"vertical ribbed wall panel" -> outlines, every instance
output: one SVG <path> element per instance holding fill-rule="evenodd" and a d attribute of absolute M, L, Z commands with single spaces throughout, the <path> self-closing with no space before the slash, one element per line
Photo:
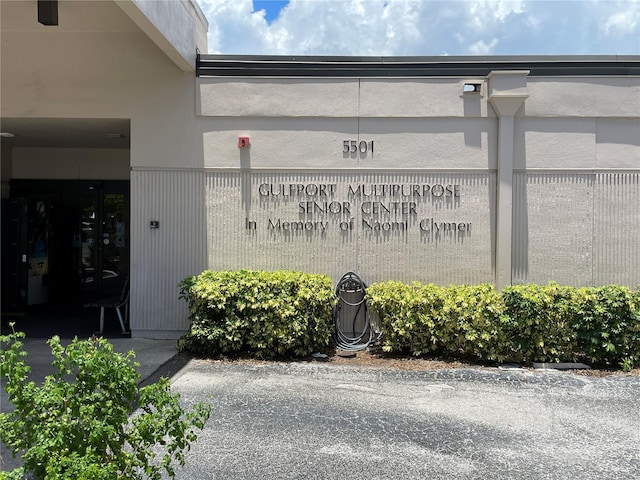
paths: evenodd
<path fill-rule="evenodd" d="M 514 179 L 514 239 L 512 260 L 513 283 L 532 283 L 545 284 L 552 280 L 562 284 L 579 285 L 592 285 L 593 232 L 593 200 L 594 178 L 592 174 L 572 173 L 547 173 L 523 174 L 517 173 Z"/>
<path fill-rule="evenodd" d="M 514 174 L 513 284 L 536 283 L 544 284 L 550 281 L 574 285 L 602 285 L 614 283 L 636 287 L 640 281 L 640 173 L 521 173 Z"/>
<path fill-rule="evenodd" d="M 492 173 L 398 173 L 192 172 L 168 171 L 132 171 L 131 326 L 135 335 L 172 337 L 188 328 L 185 303 L 179 300 L 177 285 L 185 276 L 207 269 L 289 269 L 328 274 L 335 280 L 348 271 L 353 270 L 369 283 L 391 279 L 449 284 L 474 284 L 494 281 L 496 175 Z M 514 174 L 513 245 L 513 283 L 546 283 L 553 280 L 563 284 L 584 285 L 615 283 L 636 286 L 640 281 L 640 173 L 531 173 L 519 172 Z M 363 193 L 373 185 L 460 185 L 459 198 L 423 196 L 371 196 Z M 413 213 L 362 213 L 373 207 L 366 202 L 415 202 Z M 291 185 L 326 186 L 327 195 L 282 195 L 279 187 Z M 334 202 L 334 213 L 303 211 L 324 206 L 324 202 Z M 435 225 L 465 225 L 462 230 L 435 231 Z M 260 195 L 260 185 L 267 185 L 270 195 Z M 153 220 L 160 222 L 158 230 L 148 227 Z M 350 194 L 350 189 L 364 188 L 359 195 Z M 293 230 L 293 224 L 304 226 Z"/>
<path fill-rule="evenodd" d="M 494 281 L 493 256 L 493 214 L 495 207 L 495 175 L 486 173 L 480 174 L 384 174 L 372 173 L 361 175 L 360 182 L 365 185 L 394 183 L 439 185 L 460 184 L 460 198 L 422 198 L 417 201 L 417 215 L 408 218 L 409 227 L 406 231 L 386 233 L 373 231 L 367 228 L 360 228 L 358 241 L 359 257 L 358 267 L 364 277 L 373 281 L 400 280 L 406 282 L 416 280 L 443 285 L 454 284 L 474 284 Z M 462 223 L 469 226 L 469 230 L 436 231 L 437 225 Z M 380 221 L 393 221 L 393 217 L 381 215 Z"/>
<path fill-rule="evenodd" d="M 186 304 L 178 299 L 177 284 L 186 276 L 206 269 L 289 269 L 328 274 L 335 280 L 348 271 L 355 271 L 369 283 L 388 280 L 433 282 L 439 284 L 493 282 L 494 276 L 496 174 L 492 173 L 327 173 L 132 171 L 131 326 L 135 336 L 175 337 L 187 328 Z M 563 284 L 584 285 L 615 283 L 636 286 L 640 281 L 640 173 L 531 173 L 519 172 L 514 174 L 513 245 L 513 283 L 546 283 L 553 280 Z M 373 196 L 365 193 L 372 185 L 460 185 L 460 197 L 406 196 Z M 415 202 L 412 213 L 370 213 L 372 202 Z M 310 185 L 312 189 L 325 188 L 326 195 L 300 194 L 282 195 L 281 185 Z M 435 225 L 464 225 L 463 229 L 436 232 Z M 325 202 L 334 202 L 334 212 L 322 212 Z M 159 221 L 159 229 L 150 229 L 150 221 Z M 260 195 L 261 185 L 266 185 L 269 195 Z M 349 193 L 362 187 L 360 194 Z"/>
<path fill-rule="evenodd" d="M 154 171 L 132 171 L 131 178 L 132 239 L 131 254 L 132 259 L 131 292 L 131 327 L 134 335 L 157 336 L 174 336 L 188 328 L 185 302 L 178 299 L 177 283 L 187 275 L 200 273 L 206 266 L 207 255 L 204 174 L 200 172 Z M 159 221 L 159 229 L 150 229 L 150 221 Z"/>
<path fill-rule="evenodd" d="M 513 216 L 512 229 L 513 233 L 512 240 L 512 284 L 522 284 L 527 283 L 528 279 L 529 254 L 529 217 L 527 195 L 527 179 L 528 177 L 526 173 L 514 173 L 513 180 Z"/>
<path fill-rule="evenodd" d="M 600 173 L 596 178 L 594 208 L 594 284 L 599 285 L 614 283 L 636 287 L 640 282 L 640 173 Z"/>
<path fill-rule="evenodd" d="M 493 247 L 492 230 L 495 199 L 495 175 L 487 173 L 467 174 L 312 173 L 208 172 L 206 178 L 208 233 L 208 264 L 211 269 L 295 269 L 308 272 L 325 273 L 336 279 L 348 271 L 356 271 L 368 282 L 396 279 L 405 281 L 420 280 L 444 284 L 491 282 L 493 278 Z M 407 185 L 460 184 L 460 198 L 442 198 L 410 196 L 385 197 L 356 196 L 349 194 L 349 187 L 357 189 L 360 184 L 366 188 L 376 184 L 403 184 Z M 411 201 L 416 203 L 414 213 L 362 214 L 363 201 Z M 278 189 L 291 184 L 312 185 L 334 185 L 336 190 L 326 196 L 303 195 L 283 196 Z M 301 210 L 299 203 L 334 201 L 335 213 L 308 213 Z M 436 233 L 433 226 L 445 222 L 449 228 L 452 224 L 466 224 L 460 229 Z M 275 188 L 275 195 L 260 195 L 259 191 L 262 184 Z M 294 222 L 303 222 L 305 229 L 284 229 L 285 221 L 289 227 Z M 363 208 L 374 208 L 368 204 Z"/>

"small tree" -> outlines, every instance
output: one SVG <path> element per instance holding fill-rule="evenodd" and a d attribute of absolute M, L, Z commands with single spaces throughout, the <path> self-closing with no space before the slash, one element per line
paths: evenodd
<path fill-rule="evenodd" d="M 46 377 L 41 387 L 28 380 L 30 368 L 24 360 L 27 355 L 20 340 L 25 333 L 15 332 L 0 338 L 0 375 L 6 379 L 6 390 L 15 410 L 0 414 L 0 438 L 15 456 L 21 455 L 22 467 L 6 473 L 0 472 L 0 479 L 22 479 L 27 472 L 37 479 L 124 479 L 160 479 L 163 469 L 171 478 L 175 477 L 173 462 L 184 465 L 184 453 L 197 438 L 195 429 L 202 429 L 210 414 L 210 405 L 202 403 L 196 404 L 190 412 L 180 407 L 179 394 L 171 394 L 169 381 L 164 378 L 152 385 L 138 388 L 139 375 L 132 350 L 125 355 L 116 352 L 106 339 L 73 340 L 65 349 L 57 336 L 47 341 L 53 356 L 54 373 Z"/>

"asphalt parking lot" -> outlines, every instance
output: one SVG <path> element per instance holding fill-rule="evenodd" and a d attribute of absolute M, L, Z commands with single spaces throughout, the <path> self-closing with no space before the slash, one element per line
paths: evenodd
<path fill-rule="evenodd" d="M 280 479 L 548 479 L 619 480 L 640 478 L 640 376 L 590 377 L 555 371 L 468 369 L 421 371 L 344 366 L 319 363 L 231 363 L 191 360 L 172 380 L 186 405 L 209 399 L 213 406 L 211 417 L 175 478 L 187 480 Z"/>

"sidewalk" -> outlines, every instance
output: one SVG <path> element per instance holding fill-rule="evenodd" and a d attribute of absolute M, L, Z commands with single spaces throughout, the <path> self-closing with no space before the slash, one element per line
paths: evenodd
<path fill-rule="evenodd" d="M 140 339 L 122 338 L 120 339 L 108 339 L 116 352 L 125 353 L 131 350 L 135 351 L 135 359 L 141 366 L 137 369 L 141 375 L 141 383 L 161 366 L 177 354 L 177 340 L 162 340 Z M 53 372 L 51 364 L 53 357 L 46 339 L 28 339 L 23 339 L 24 347 L 28 354 L 27 362 L 31 369 L 30 379 L 38 383 L 43 381 L 45 377 Z M 4 411 L 6 393 L 3 388 L 0 407 Z M 68 345 L 72 339 L 61 339 L 62 345 Z"/>

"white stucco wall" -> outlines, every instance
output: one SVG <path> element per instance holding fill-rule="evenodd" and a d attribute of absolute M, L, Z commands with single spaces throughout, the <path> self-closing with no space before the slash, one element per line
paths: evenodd
<path fill-rule="evenodd" d="M 130 151 L 15 148 L 9 153 L 11 168 L 2 163 L 3 181 L 12 178 L 131 178 L 131 325 L 135 336 L 176 337 L 188 327 L 184 302 L 178 301 L 177 283 L 186 276 L 210 268 L 287 268 L 338 275 L 354 269 L 368 282 L 391 279 L 431 281 L 442 284 L 496 281 L 498 205 L 513 203 L 512 226 L 507 232 L 514 283 L 554 281 L 582 285 L 615 282 L 633 285 L 640 283 L 639 229 L 640 85 L 639 77 L 527 77 L 525 73 L 488 78 L 223 78 L 193 78 L 149 33 L 130 8 L 134 5 L 160 32 L 165 31 L 183 57 L 191 34 L 154 17 L 164 2 L 60 2 L 60 27 L 52 29 L 37 24 L 33 2 L 1 2 L 1 114 L 3 118 L 44 118 L 129 119 Z M 342 203 L 341 213 L 304 211 L 299 202 L 325 201 L 310 195 L 286 199 L 260 195 L 261 184 L 277 187 L 281 185 L 333 185 L 329 200 Z M 437 185 L 457 187 L 459 195 L 450 198 L 410 195 L 355 198 L 348 189 L 376 185 Z M 516 94 L 512 138 L 504 142 L 505 115 L 489 97 Z M 388 206 L 397 201 L 409 208 L 397 213 L 371 212 L 372 200 Z M 365 143 L 365 152 L 345 153 L 343 142 Z M 462 94 L 466 81 L 481 82 L 481 93 Z M 456 224 L 455 231 L 435 233 L 432 224 Z M 238 149 L 238 136 L 250 137 L 251 147 Z M 504 159 L 513 160 L 504 176 Z M 300 221 L 304 232 L 289 228 Z M 148 228 L 151 221 L 161 222 L 158 229 Z"/>
<path fill-rule="evenodd" d="M 589 173 L 517 173 L 514 204 L 514 216 L 518 219 L 514 228 L 514 254 L 513 283 L 546 283 L 552 280 L 559 283 L 584 286 L 615 283 L 636 287 L 640 276 L 639 243 L 637 233 L 640 226 L 640 172 L 636 171 Z"/>
<path fill-rule="evenodd" d="M 126 118 L 131 120 L 131 166 L 202 166 L 201 138 L 194 112 L 194 73 L 181 71 L 131 20 L 113 1 L 61 2 L 59 9 L 60 27 L 45 27 L 37 23 L 34 1 L 14 2 L 2 2 L 2 31 L 1 112 L 3 117 L 30 118 Z"/>
<path fill-rule="evenodd" d="M 539 116 L 564 117 L 620 117 L 637 118 L 640 107 L 640 85 L 637 77 L 617 77 L 613 76 L 601 77 L 530 77 L 527 81 L 527 87 L 529 95 L 525 108 L 527 116 L 535 117 Z"/>
<path fill-rule="evenodd" d="M 640 227 L 640 186 L 638 181 L 640 168 L 640 81 L 637 77 L 586 78 L 535 78 L 528 81 L 529 96 L 515 125 L 513 283 L 545 283 L 551 280 L 572 285 L 596 285 L 616 283 L 636 286 L 640 279 L 640 266 L 637 253 L 640 247 L 636 233 Z"/>
<path fill-rule="evenodd" d="M 401 168 L 496 169 L 497 118 L 482 95 L 462 95 L 463 80 L 455 79 L 418 80 L 394 79 L 240 79 L 236 80 L 203 78 L 197 80 L 198 102 L 204 132 L 204 159 L 206 167 L 223 168 L 255 168 L 338 169 L 367 168 L 376 169 Z M 369 142 L 375 138 L 374 155 L 343 155 L 343 142 L 346 138 Z M 250 136 L 251 150 L 238 151 L 237 136 Z"/>
<path fill-rule="evenodd" d="M 94 119 L 109 118 L 130 120 L 130 149 L 125 155 L 121 152 L 92 152 L 84 159 L 82 151 L 14 149 L 10 176 L 16 178 L 84 178 L 98 174 L 105 178 L 131 178 L 133 186 L 137 168 L 198 168 L 203 166 L 202 134 L 194 110 L 194 73 L 182 71 L 114 1 L 59 1 L 59 27 L 45 27 L 37 23 L 35 1 L 1 1 L 0 6 L 1 27 L 0 114 L 3 118 L 57 118 Z M 170 202 L 174 194 L 172 185 L 154 185 L 131 189 L 131 327 L 135 336 L 176 336 L 186 328 L 186 310 L 184 302 L 178 302 L 176 285 L 180 278 L 206 267 L 206 254 L 200 253 L 206 242 L 204 233 L 191 232 L 179 237 L 169 235 L 176 225 L 164 223 L 160 234 L 169 234 L 162 254 L 150 261 L 148 255 L 152 239 L 148 238 L 149 190 Z M 168 299 L 160 311 L 149 308 L 153 299 Z M 174 202 L 183 212 L 191 206 Z M 165 258 L 175 258 L 181 261 L 167 263 Z"/>
<path fill-rule="evenodd" d="M 617 259 L 634 257 L 640 246 L 633 234 L 639 225 L 637 174 L 640 164 L 640 109 L 637 77 L 588 77 L 542 78 L 517 74 L 496 79 L 490 93 L 485 79 L 246 79 L 199 79 L 197 88 L 204 139 L 204 161 L 208 174 L 207 186 L 209 268 L 297 268 L 328 273 L 335 277 L 347 270 L 356 268 L 375 281 L 387 278 L 433 281 L 440 283 L 494 281 L 496 252 L 495 231 L 496 225 L 499 119 L 487 96 L 521 97 L 514 111 L 513 164 L 506 176 L 511 179 L 513 208 L 511 231 L 511 280 L 516 283 L 554 281 L 583 285 L 615 282 L 633 285 L 640 279 L 640 268 L 632 259 L 624 265 Z M 340 215 L 313 216 L 300 212 L 296 202 L 260 198 L 259 184 L 332 183 L 338 192 L 333 200 L 343 200 L 350 185 L 361 183 L 420 183 L 441 174 L 452 183 L 473 174 L 484 175 L 487 183 L 481 188 L 463 185 L 460 202 L 445 209 L 420 204 L 421 213 L 473 217 L 474 234 L 455 240 L 430 242 L 407 231 L 377 235 L 362 228 L 363 212 L 354 216 L 356 228 L 351 234 L 339 231 Z M 271 227 L 276 219 L 286 216 L 293 221 L 328 220 L 326 232 L 283 232 Z M 374 153 L 342 154 L 343 139 L 376 143 Z M 483 83 L 479 94 L 463 95 L 461 86 L 469 80 Z M 249 136 L 251 148 L 238 149 L 237 136 Z M 606 238 L 614 231 L 617 239 Z"/>
<path fill-rule="evenodd" d="M 182 69 L 186 71 L 195 71 L 195 52 L 207 53 L 207 37 L 208 23 L 196 0 L 185 0 L 181 1 L 169 0 L 118 0 L 117 3 L 144 32 L 151 39 Z"/>

